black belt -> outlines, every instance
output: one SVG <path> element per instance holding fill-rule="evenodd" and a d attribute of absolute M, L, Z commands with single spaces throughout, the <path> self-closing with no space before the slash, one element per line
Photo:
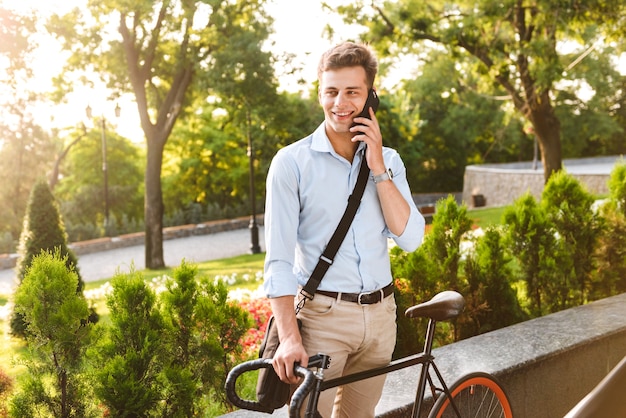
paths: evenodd
<path fill-rule="evenodd" d="M 344 301 L 356 303 L 362 305 L 366 305 L 378 303 L 393 293 L 393 284 L 391 283 L 383 288 L 373 292 L 365 293 L 352 293 L 334 292 L 319 290 L 315 293 L 336 299 L 339 298 Z"/>

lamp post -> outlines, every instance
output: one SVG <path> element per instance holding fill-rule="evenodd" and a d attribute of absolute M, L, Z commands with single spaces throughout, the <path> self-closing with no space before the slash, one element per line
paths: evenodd
<path fill-rule="evenodd" d="M 254 178 L 254 160 L 251 134 L 250 130 L 251 122 L 249 109 L 247 112 L 247 139 L 248 143 L 247 152 L 249 159 L 249 189 L 251 212 L 251 217 L 249 227 L 251 235 L 251 239 L 250 252 L 253 254 L 257 254 L 261 252 L 259 244 L 259 236 L 258 227 L 256 219 L 256 196 Z"/>
<path fill-rule="evenodd" d="M 104 227 L 105 235 L 108 236 L 109 232 L 109 209 L 108 186 L 108 176 L 107 153 L 106 124 L 106 120 L 103 114 L 101 120 L 101 137 L 102 159 L 103 185 L 104 211 Z M 85 110 L 88 118 L 92 119 L 92 108 L 88 105 Z M 119 118 L 121 111 L 119 104 L 116 104 L 115 111 L 115 116 Z"/>

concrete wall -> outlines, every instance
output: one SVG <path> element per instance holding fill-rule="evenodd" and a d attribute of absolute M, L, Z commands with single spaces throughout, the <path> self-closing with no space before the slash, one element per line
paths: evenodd
<path fill-rule="evenodd" d="M 541 196 L 544 186 L 543 169 L 540 163 L 534 170 L 531 162 L 521 162 L 519 163 L 472 165 L 465 168 L 462 198 L 468 207 L 475 207 L 473 196 L 482 195 L 485 199 L 484 206 L 502 206 L 511 204 L 518 198 L 528 191 L 538 200 Z M 596 194 L 606 194 L 608 190 L 607 181 L 613 167 L 622 157 L 613 156 L 570 160 L 563 160 L 564 169 L 583 184 L 589 192 Z"/>
<path fill-rule="evenodd" d="M 436 349 L 433 353 L 446 382 L 451 383 L 463 375 L 475 371 L 485 371 L 496 375 L 504 386 L 510 398 L 515 418 L 549 418 L 562 417 L 582 399 L 626 354 L 626 293 L 586 305 L 532 320 Z M 383 395 L 376 412 L 378 417 L 408 417 L 414 400 L 420 365 L 390 373 L 387 379 Z M 262 417 L 268 415 L 246 411 L 238 411 L 225 416 L 229 418 Z M 275 412 L 273 416 L 286 417 L 285 409 Z"/>

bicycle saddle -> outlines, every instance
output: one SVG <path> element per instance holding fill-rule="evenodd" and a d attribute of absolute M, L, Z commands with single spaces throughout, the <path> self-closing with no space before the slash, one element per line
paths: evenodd
<path fill-rule="evenodd" d="M 410 318 L 425 317 L 438 321 L 442 321 L 454 318 L 461 314 L 465 305 L 465 301 L 462 295 L 454 291 L 443 291 L 434 296 L 431 300 L 411 307 L 406 310 L 405 315 Z"/>

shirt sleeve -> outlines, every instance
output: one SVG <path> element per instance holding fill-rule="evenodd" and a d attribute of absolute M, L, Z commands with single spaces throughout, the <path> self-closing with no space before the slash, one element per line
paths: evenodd
<path fill-rule="evenodd" d="M 388 166 L 392 167 L 393 177 L 393 181 L 409 205 L 410 209 L 410 215 L 402 235 L 398 236 L 388 231 L 389 236 L 399 247 L 408 252 L 412 252 L 416 250 L 423 241 L 425 228 L 425 220 L 423 216 L 417 208 L 413 199 L 407 179 L 405 166 L 399 154 L 394 150 L 391 155 L 390 162 Z"/>
<path fill-rule="evenodd" d="M 269 298 L 291 295 L 296 295 L 298 288 L 298 282 L 293 270 L 300 208 L 298 189 L 298 171 L 296 163 L 288 154 L 278 152 L 273 159 L 269 169 L 266 184 L 266 199 L 264 223 L 266 253 L 264 271 L 264 291 Z"/>

